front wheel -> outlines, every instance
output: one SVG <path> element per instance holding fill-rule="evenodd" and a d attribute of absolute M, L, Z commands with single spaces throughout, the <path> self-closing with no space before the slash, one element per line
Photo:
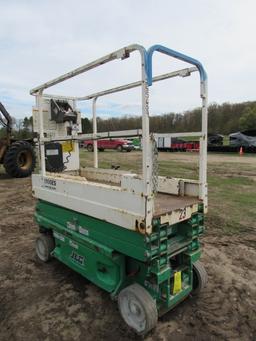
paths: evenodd
<path fill-rule="evenodd" d="M 133 284 L 123 289 L 119 294 L 118 299 L 118 304 L 121 315 L 124 320 L 128 326 L 132 328 L 136 333 L 140 335 L 144 335 L 156 326 L 158 318 L 158 314 L 155 300 L 152 297 L 148 292 L 148 291 L 138 284 Z"/>
<path fill-rule="evenodd" d="M 118 150 L 116 151 L 122 152 L 123 148 L 122 149 L 122 145 L 118 145 L 116 149 Z"/>
<path fill-rule="evenodd" d="M 36 240 L 36 253 L 39 259 L 44 262 L 48 262 L 51 258 L 51 253 L 54 249 L 55 245 L 54 238 L 50 235 L 45 234 L 41 234 Z"/>
<path fill-rule="evenodd" d="M 204 266 L 201 261 L 195 261 L 197 262 L 193 263 L 193 289 L 191 294 L 194 296 L 198 296 L 199 294 L 204 288 L 207 284 L 208 278 L 207 273 Z"/>

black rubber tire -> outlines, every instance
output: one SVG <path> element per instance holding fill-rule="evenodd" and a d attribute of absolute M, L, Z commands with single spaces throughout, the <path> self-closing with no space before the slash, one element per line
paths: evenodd
<path fill-rule="evenodd" d="M 21 178 L 30 176 L 34 170 L 36 162 L 36 158 L 35 153 L 33 147 L 29 142 L 25 141 L 18 141 L 11 144 L 5 155 L 3 164 L 5 168 L 7 174 L 12 177 Z M 21 165 L 20 158 L 23 153 L 23 159 L 25 156 L 25 165 Z"/>
<path fill-rule="evenodd" d="M 36 253 L 38 258 L 43 262 L 48 262 L 52 257 L 51 258 L 51 253 L 54 249 L 55 247 L 55 243 L 54 239 L 51 235 L 47 234 L 40 234 L 40 235 L 36 240 Z"/>
<path fill-rule="evenodd" d="M 92 144 L 88 144 L 87 146 L 87 150 L 90 152 L 93 152 L 93 145 Z"/>
<path fill-rule="evenodd" d="M 193 263 L 193 285 L 192 296 L 196 296 L 199 295 L 202 290 L 206 287 L 208 279 L 207 273 L 204 266 L 201 261 L 195 261 L 197 262 Z"/>
<path fill-rule="evenodd" d="M 123 150 L 122 145 L 119 145 L 116 147 L 117 151 L 122 152 Z"/>
<path fill-rule="evenodd" d="M 119 293 L 118 298 L 118 305 L 120 313 L 122 317 L 128 326 L 133 329 L 136 333 L 140 335 L 144 335 L 154 328 L 156 326 L 158 319 L 158 313 L 156 303 L 152 297 L 147 290 L 140 285 L 136 283 L 125 288 Z M 139 310 L 143 310 L 143 314 L 145 318 L 145 322 L 140 322 L 138 315 Z M 134 306 L 136 311 L 131 311 L 133 310 L 132 305 Z M 135 326 L 137 322 L 139 325 Z M 136 323 L 136 317 L 138 320 Z"/>

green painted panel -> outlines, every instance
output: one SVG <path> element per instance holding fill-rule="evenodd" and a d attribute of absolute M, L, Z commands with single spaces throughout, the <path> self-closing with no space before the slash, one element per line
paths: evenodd
<path fill-rule="evenodd" d="M 88 216 L 79 213 L 56 205 L 39 200 L 36 207 L 35 218 L 39 226 L 51 229 L 56 228 L 65 229 L 67 234 L 68 233 L 72 234 L 73 230 L 79 233 L 79 238 L 87 237 L 102 244 L 122 253 L 140 260 L 146 260 L 147 258 L 145 251 L 146 245 L 145 236 L 137 232 L 129 230 L 113 224 Z"/>
<path fill-rule="evenodd" d="M 55 244 L 55 248 L 53 252 L 54 256 L 69 267 L 76 271 L 103 289 L 109 292 L 113 291 L 124 281 L 124 273 L 125 265 L 124 267 L 125 256 L 120 254 L 109 252 L 109 255 L 101 252 L 99 248 L 94 250 L 58 232 L 54 232 Z"/>

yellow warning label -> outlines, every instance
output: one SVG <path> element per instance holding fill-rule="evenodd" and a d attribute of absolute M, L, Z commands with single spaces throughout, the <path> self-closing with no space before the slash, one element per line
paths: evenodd
<path fill-rule="evenodd" d="M 181 291 L 182 289 L 181 271 L 177 271 L 179 272 L 174 273 L 174 279 L 173 294 L 175 294 Z"/>
<path fill-rule="evenodd" d="M 62 150 L 65 154 L 66 151 L 66 153 L 71 152 L 74 150 L 74 143 L 71 141 L 64 141 L 66 142 L 62 142 Z"/>

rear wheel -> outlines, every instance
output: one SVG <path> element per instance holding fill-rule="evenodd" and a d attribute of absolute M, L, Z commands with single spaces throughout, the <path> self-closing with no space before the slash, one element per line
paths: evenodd
<path fill-rule="evenodd" d="M 51 253 L 54 249 L 55 245 L 54 239 L 51 235 L 43 234 L 42 234 L 37 238 L 36 243 L 36 253 L 39 259 L 44 262 L 48 262 L 51 258 Z"/>
<path fill-rule="evenodd" d="M 121 315 L 124 320 L 128 326 L 132 328 L 135 332 L 141 335 L 144 335 L 156 326 L 158 318 L 158 314 L 155 300 L 152 297 L 148 292 L 148 291 L 138 284 L 132 284 L 124 289 L 119 293 L 118 300 L 118 304 Z"/>
<path fill-rule="evenodd" d="M 201 261 L 196 261 L 193 265 L 193 290 L 191 294 L 194 296 L 196 296 L 200 294 L 200 293 L 207 284 L 208 278 L 207 273 L 204 266 Z"/>
<path fill-rule="evenodd" d="M 94 151 L 93 150 L 93 145 L 92 144 L 88 144 L 87 146 L 87 150 L 90 152 Z"/>
<path fill-rule="evenodd" d="M 18 141 L 16 142 L 12 143 L 5 155 L 4 160 L 4 166 L 7 173 L 12 177 L 16 177 L 18 178 L 30 176 L 34 169 L 35 168 L 36 158 L 33 147 L 29 142 L 25 141 Z"/>
<path fill-rule="evenodd" d="M 122 152 L 123 148 L 122 149 L 122 145 L 118 145 L 116 149 L 120 152 Z"/>

